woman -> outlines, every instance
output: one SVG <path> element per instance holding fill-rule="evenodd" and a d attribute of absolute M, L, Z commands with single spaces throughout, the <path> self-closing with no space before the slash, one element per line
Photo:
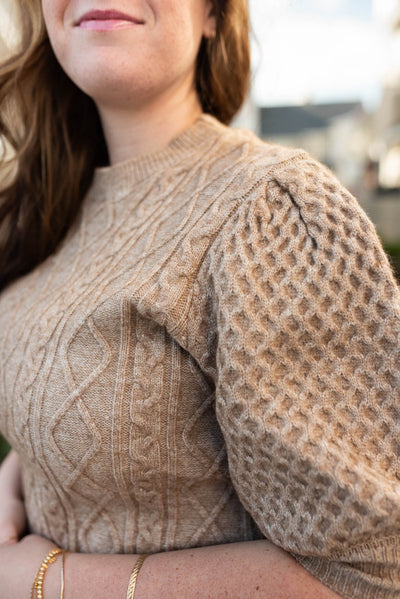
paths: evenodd
<path fill-rule="evenodd" d="M 357 204 L 328 171 L 305 153 L 264 144 L 249 133 L 225 127 L 242 103 L 249 79 L 247 8 L 245 0 L 119 0 L 42 0 L 45 28 L 34 0 L 24 3 L 25 41 L 23 51 L 1 68 L 1 131 L 17 153 L 17 169 L 4 187 L 1 200 L 0 395 L 0 428 L 14 449 L 0 471 L 0 585 L 2 595 L 16 599 L 43 592 L 45 597 L 176 597 L 351 598 L 376 599 L 400 596 L 399 541 L 399 292 L 374 229 Z M 55 546 L 71 552 L 66 556 L 48 555 Z M 25 513 L 30 534 L 24 537 Z"/>

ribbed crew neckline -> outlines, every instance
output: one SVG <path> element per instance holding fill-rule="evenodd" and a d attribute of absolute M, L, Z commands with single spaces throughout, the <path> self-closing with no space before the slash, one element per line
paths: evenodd
<path fill-rule="evenodd" d="M 143 155 L 112 165 L 95 169 L 90 195 L 95 194 L 98 200 L 100 196 L 109 196 L 110 192 L 115 199 L 127 191 L 134 185 L 167 167 L 175 166 L 181 162 L 183 158 L 191 155 L 192 151 L 196 149 L 196 155 L 205 142 L 210 143 L 210 139 L 217 137 L 226 127 L 210 115 L 202 114 L 196 121 L 177 136 L 164 148 L 156 152 Z"/>

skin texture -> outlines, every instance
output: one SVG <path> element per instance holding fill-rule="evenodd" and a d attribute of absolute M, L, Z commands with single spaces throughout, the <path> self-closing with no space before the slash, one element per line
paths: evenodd
<path fill-rule="evenodd" d="M 110 6 L 109 0 L 43 0 L 42 5 L 49 36 L 60 64 L 75 83 L 94 99 L 100 115 L 112 163 L 160 149 L 194 121 L 202 113 L 194 84 L 195 60 L 202 37 L 213 37 L 215 29 L 215 20 L 209 0 L 114 0 Z M 338 599 L 338 595 L 329 590 L 305 571 L 292 557 L 266 540 L 155 554 L 147 559 L 141 571 L 134 599 L 224 599 L 228 597 L 239 599 Z M 0 598 L 25 599 L 30 596 L 31 586 L 40 563 L 54 546 L 52 542 L 35 535 L 24 536 L 25 518 L 18 456 L 13 451 L 0 469 Z M 68 554 L 65 569 L 66 576 L 65 599 L 104 599 L 125 597 L 130 574 L 138 556 L 132 555 L 96 555 Z M 105 32 L 75 27 L 76 22 L 90 9 L 116 9 L 137 18 L 141 23 Z M 60 597 L 60 572 L 61 562 L 60 558 L 46 573 L 44 591 L 46 599 Z"/>
<path fill-rule="evenodd" d="M 118 2 L 78 0 L 42 0 L 43 11 L 49 36 L 59 62 L 73 81 L 99 104 L 124 106 L 130 110 L 137 109 L 163 94 L 167 89 L 187 81 L 193 82 L 195 60 L 202 36 L 210 37 L 216 26 L 210 3 L 204 0 L 120 0 Z M 81 16 L 91 9 L 105 9 L 111 6 L 141 22 L 125 29 L 112 32 L 89 31 L 75 25 Z"/>
<path fill-rule="evenodd" d="M 195 62 L 202 37 L 211 38 L 215 33 L 216 23 L 210 0 L 119 0 L 113 3 L 106 0 L 42 0 L 43 13 L 51 42 L 56 55 L 61 65 L 77 86 L 94 99 L 99 111 L 109 150 L 111 163 L 119 162 L 133 156 L 153 152 L 165 146 L 177 135 L 196 120 L 201 111 L 194 84 Z M 142 22 L 121 30 L 105 32 L 91 31 L 76 26 L 77 21 L 89 10 L 110 8 L 110 6 Z"/>

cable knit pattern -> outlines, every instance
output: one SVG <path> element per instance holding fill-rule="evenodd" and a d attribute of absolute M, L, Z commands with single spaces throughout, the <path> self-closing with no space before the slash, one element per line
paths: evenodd
<path fill-rule="evenodd" d="M 248 132 L 230 130 L 205 115 L 160 153 L 96 171 L 95 180 L 76 222 L 57 252 L 31 273 L 12 284 L 0 297 L 0 428 L 21 456 L 30 528 L 72 551 L 111 552 L 151 552 L 265 537 L 287 550 L 318 579 L 347 599 L 389 599 L 400 597 L 399 369 L 400 296 L 388 262 L 373 227 L 353 197 L 341 187 L 332 174 L 305 153 L 264 144 Z"/>

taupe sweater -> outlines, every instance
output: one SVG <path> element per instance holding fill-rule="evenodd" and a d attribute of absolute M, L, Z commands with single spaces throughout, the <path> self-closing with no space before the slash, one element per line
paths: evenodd
<path fill-rule="evenodd" d="M 30 529 L 75 552 L 152 552 L 265 537 L 294 555 L 305 568 L 345 598 L 376 599 L 400 597 L 400 386 L 400 294 L 373 227 L 352 196 L 340 186 L 331 173 L 305 153 L 264 144 L 247 132 L 230 130 L 205 115 L 161 152 L 97 171 L 77 221 L 56 253 L 31 273 L 9 286 L 0 297 L 0 429 L 21 456 Z"/>

